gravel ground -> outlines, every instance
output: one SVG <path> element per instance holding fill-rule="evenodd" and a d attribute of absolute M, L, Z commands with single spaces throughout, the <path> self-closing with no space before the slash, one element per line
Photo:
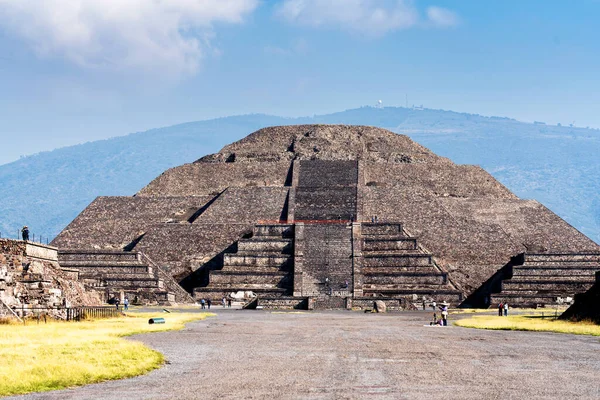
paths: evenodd
<path fill-rule="evenodd" d="M 600 339 L 596 337 L 543 333 L 475 330 L 455 327 L 431 327 L 423 325 L 430 313 L 368 314 L 349 312 L 276 313 L 261 311 L 215 310 L 219 316 L 190 324 L 182 331 L 141 335 L 133 337 L 164 353 L 169 361 L 164 367 L 147 375 L 125 380 L 108 382 L 72 389 L 18 397 L 25 399 L 251 399 L 275 398 L 296 399 L 352 399 L 356 398 L 397 399 L 600 399 Z"/>

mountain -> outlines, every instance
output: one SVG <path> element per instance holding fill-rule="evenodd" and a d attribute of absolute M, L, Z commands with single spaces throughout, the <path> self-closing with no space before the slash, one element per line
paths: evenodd
<path fill-rule="evenodd" d="M 332 114 L 291 119 L 265 115 L 244 115 L 182 124 L 64 148 L 25 157 L 15 162 L 0 166 L 0 233 L 13 238 L 23 224 L 29 225 L 31 232 L 51 239 L 98 195 L 132 195 L 167 168 L 193 161 L 251 133 L 265 126 L 316 123 L 356 124 L 377 126 L 407 135 L 437 153 L 459 163 L 480 165 L 520 197 L 538 200 L 596 242 L 600 241 L 600 130 L 525 123 L 506 118 L 491 117 L 440 110 L 385 107 L 381 108 L 364 107 Z"/>

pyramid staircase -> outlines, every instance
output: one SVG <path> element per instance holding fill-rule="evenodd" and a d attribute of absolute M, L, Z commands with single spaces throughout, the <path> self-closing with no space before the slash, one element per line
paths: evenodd
<path fill-rule="evenodd" d="M 553 253 L 534 254 L 526 253 L 522 256 L 521 264 L 512 267 L 512 276 L 502 281 L 501 286 L 501 292 L 492 294 L 490 301 L 493 307 L 501 302 L 508 302 L 509 306 L 520 307 L 532 307 L 556 305 L 558 298 L 574 298 L 575 294 L 584 292 L 591 288 L 595 282 L 595 273 L 600 270 L 600 253 L 573 253 L 569 254 Z"/>
<path fill-rule="evenodd" d="M 234 292 L 251 292 L 258 296 L 263 306 L 267 306 L 270 299 L 284 300 L 291 295 L 293 286 L 293 264 L 294 226 L 290 224 L 261 224 L 254 227 L 252 237 L 239 239 L 237 243 L 237 252 L 224 254 L 223 265 L 220 270 L 212 270 L 209 274 L 209 284 L 205 287 L 198 287 L 194 289 L 194 296 L 196 300 L 207 299 L 218 301 Z"/>
<path fill-rule="evenodd" d="M 132 303 L 137 302 L 143 304 L 160 304 L 167 305 L 175 302 L 175 294 L 166 287 L 163 276 L 161 277 L 157 266 L 153 266 L 141 253 L 122 251 L 94 250 L 59 250 L 59 264 L 65 268 L 75 269 L 79 271 L 79 278 L 86 286 L 95 290 L 103 295 L 105 301 L 114 296 L 119 297 L 122 291 Z"/>
<path fill-rule="evenodd" d="M 407 303 L 421 303 L 424 298 L 438 302 L 446 301 L 454 305 L 459 304 L 462 299 L 462 294 L 449 282 L 447 274 L 434 263 L 433 256 L 419 247 L 417 238 L 407 235 L 400 223 L 361 223 L 362 264 L 362 278 L 363 300 L 367 298 L 384 300 L 405 299 Z"/>

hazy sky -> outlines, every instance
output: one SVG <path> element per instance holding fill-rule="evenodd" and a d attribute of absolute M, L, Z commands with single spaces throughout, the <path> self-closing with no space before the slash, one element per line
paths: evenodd
<path fill-rule="evenodd" d="M 600 0 L 520 0 L 424 1 L 367 0 L 0 0 L 0 164 L 35 152 L 181 122 L 254 112 L 291 116 L 321 114 L 372 104 L 381 98 L 386 106 L 404 106 L 406 94 L 410 104 L 490 115 L 510 116 L 522 120 L 600 127 L 600 27 Z"/>

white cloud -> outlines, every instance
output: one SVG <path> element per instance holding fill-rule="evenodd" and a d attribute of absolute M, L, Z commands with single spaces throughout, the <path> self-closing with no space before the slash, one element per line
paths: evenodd
<path fill-rule="evenodd" d="M 380 36 L 390 32 L 419 26 L 424 24 L 418 11 L 411 0 L 285 0 L 276 9 L 276 15 L 288 21 L 302 25 L 321 27 L 334 27 L 354 31 L 371 36 Z M 436 26 L 441 27 L 451 26 L 451 19 L 458 20 L 455 14 L 448 10 L 438 7 L 430 7 L 427 11 L 429 22 Z"/>
<path fill-rule="evenodd" d="M 450 27 L 458 25 L 459 19 L 457 15 L 453 12 L 447 9 L 434 6 L 432 6 L 427 8 L 427 16 L 429 21 L 436 26 L 441 27 Z"/>
<path fill-rule="evenodd" d="M 390 31 L 408 28 L 417 24 L 418 20 L 418 13 L 411 4 L 401 0 L 391 2 L 387 1 L 367 0 L 285 0 L 277 10 L 277 15 L 289 21 L 305 25 L 318 26 L 333 26 L 356 31 L 375 36 L 384 34 Z"/>
<path fill-rule="evenodd" d="M 210 49 L 211 40 L 214 36 L 211 26 L 214 22 L 239 23 L 258 6 L 258 0 L 42 0 L 0 0 L 0 25 L 24 39 L 42 56 L 62 56 L 80 66 L 163 73 L 177 76 L 196 73 L 203 54 Z"/>

